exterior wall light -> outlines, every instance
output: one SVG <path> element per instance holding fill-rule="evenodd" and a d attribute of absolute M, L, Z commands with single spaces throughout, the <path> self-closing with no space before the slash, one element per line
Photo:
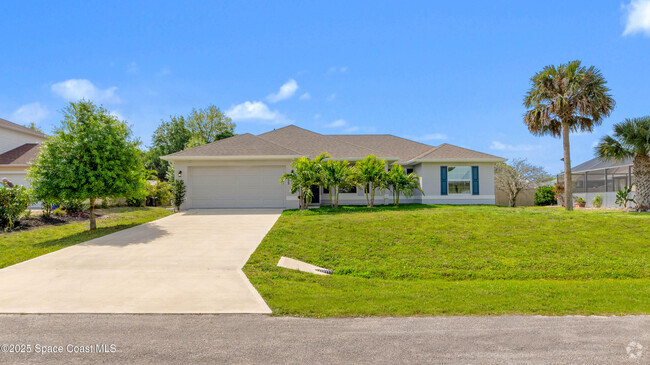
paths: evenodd
<path fill-rule="evenodd" d="M 178 175 L 179 178 L 182 178 L 182 172 L 183 171 L 179 170 Z"/>

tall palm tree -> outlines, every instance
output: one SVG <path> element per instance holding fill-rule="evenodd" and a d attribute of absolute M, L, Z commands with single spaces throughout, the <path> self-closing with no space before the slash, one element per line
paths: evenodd
<path fill-rule="evenodd" d="M 289 181 L 290 183 L 290 190 L 292 194 L 299 193 L 300 210 L 307 209 L 313 197 L 313 192 L 311 191 L 311 187 L 318 184 L 321 179 L 322 161 L 331 156 L 325 152 L 313 159 L 310 159 L 306 157 L 300 157 L 292 162 L 292 171 L 283 175 L 280 182 Z"/>
<path fill-rule="evenodd" d="M 338 205 L 340 188 L 345 188 L 350 184 L 351 169 L 347 160 L 330 160 L 325 161 L 322 165 L 320 185 L 329 190 L 330 206 L 338 209 Z"/>
<path fill-rule="evenodd" d="M 563 138 L 564 158 L 564 178 L 566 210 L 572 210 L 572 191 L 570 145 L 569 138 L 570 132 L 582 131 L 587 132 L 592 132 L 594 127 L 600 125 L 605 117 L 609 116 L 615 105 L 615 101 L 609 93 L 610 89 L 606 87 L 606 81 L 599 70 L 592 66 L 588 68 L 582 66 L 580 61 L 573 61 L 559 66 L 550 65 L 534 75 L 531 79 L 531 87 L 524 98 L 524 106 L 528 109 L 524 117 L 524 122 L 528 127 L 530 132 L 536 135 L 549 135 Z"/>
<path fill-rule="evenodd" d="M 387 174 L 386 179 L 387 186 L 391 188 L 393 195 L 393 204 L 399 207 L 400 197 L 403 194 L 406 198 L 410 198 L 415 190 L 417 190 L 424 194 L 422 188 L 420 187 L 419 176 L 414 173 L 406 174 L 402 166 L 396 163 Z"/>
<path fill-rule="evenodd" d="M 635 200 L 637 210 L 644 211 L 650 209 L 650 116 L 645 117 L 626 119 L 622 122 L 615 125 L 613 137 L 608 135 L 602 138 L 601 142 L 596 148 L 596 153 L 598 157 L 608 159 L 621 160 L 632 157 L 636 190 Z"/>
<path fill-rule="evenodd" d="M 383 189 L 385 186 L 385 179 L 386 173 L 385 169 L 386 165 L 386 160 L 379 158 L 374 155 L 370 155 L 356 163 L 353 169 L 353 180 L 359 188 L 364 189 L 367 203 L 367 207 L 372 208 L 374 204 L 375 193 L 377 189 Z"/>

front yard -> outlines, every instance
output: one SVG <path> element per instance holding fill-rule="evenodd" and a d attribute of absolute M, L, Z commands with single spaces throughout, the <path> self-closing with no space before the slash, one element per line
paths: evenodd
<path fill-rule="evenodd" d="M 148 207 L 144 208 L 116 207 L 97 211 L 104 216 L 97 220 L 98 230 L 90 232 L 88 220 L 62 224 L 64 225 L 37 227 L 29 230 L 0 234 L 0 268 L 12 265 L 42 255 L 76 244 L 167 216 L 173 213 L 163 208 L 154 208 Z"/>
<path fill-rule="evenodd" d="M 609 211 L 578 211 L 570 213 L 557 208 L 513 208 L 482 206 L 431 206 L 409 205 L 398 208 L 380 206 L 372 211 L 362 207 L 345 207 L 339 212 L 328 208 L 306 211 L 285 211 L 245 266 L 244 272 L 277 315 L 316 316 L 488 315 L 493 314 L 650 314 L 650 215 Z M 320 276 L 279 268 L 275 265 L 282 255 L 335 270 L 333 276 Z"/>

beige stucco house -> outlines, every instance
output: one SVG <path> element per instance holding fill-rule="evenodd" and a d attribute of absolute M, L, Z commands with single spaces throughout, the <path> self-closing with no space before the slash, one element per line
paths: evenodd
<path fill-rule="evenodd" d="M 0 180 L 6 179 L 14 184 L 19 185 L 30 186 L 26 177 L 30 162 L 37 156 L 40 150 L 40 145 L 47 137 L 45 134 L 8 121 L 0 118 Z"/>
<path fill-rule="evenodd" d="M 430 204 L 495 204 L 494 164 L 505 160 L 499 157 L 447 144 L 433 146 L 390 135 L 324 135 L 292 125 L 259 135 L 244 134 L 161 157 L 166 160 L 174 163 L 176 178 L 184 181 L 187 187 L 186 202 L 182 208 L 256 208 L 260 207 L 293 209 L 300 206 L 296 194 L 291 194 L 288 183 L 279 183 L 282 174 L 291 171 L 291 162 L 300 156 L 314 157 L 326 151 L 335 159 L 345 159 L 352 163 L 372 154 L 387 160 L 387 168 L 394 163 L 401 164 L 409 172 L 414 172 L 420 176 L 424 195 L 419 193 L 404 202 Z M 362 190 L 354 188 L 340 194 L 340 204 L 365 204 L 365 196 Z M 316 187 L 313 204 L 329 204 L 327 191 Z M 389 204 L 392 200 L 391 192 L 387 191 L 375 198 L 377 204 Z"/>

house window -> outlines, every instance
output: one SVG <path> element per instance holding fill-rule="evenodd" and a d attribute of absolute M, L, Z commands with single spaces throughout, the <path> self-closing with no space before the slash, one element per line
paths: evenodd
<path fill-rule="evenodd" d="M 354 186 L 350 188 L 339 188 L 339 193 L 356 193 L 357 191 L 357 190 L 356 186 Z M 323 193 L 325 194 L 329 194 L 329 189 L 323 188 Z"/>
<path fill-rule="evenodd" d="M 414 172 L 414 169 L 412 168 L 407 168 L 406 170 L 406 174 L 410 174 Z"/>
<path fill-rule="evenodd" d="M 448 194 L 471 194 L 471 178 L 472 178 L 470 166 L 450 166 L 447 168 L 448 174 L 447 173 L 448 187 Z"/>

